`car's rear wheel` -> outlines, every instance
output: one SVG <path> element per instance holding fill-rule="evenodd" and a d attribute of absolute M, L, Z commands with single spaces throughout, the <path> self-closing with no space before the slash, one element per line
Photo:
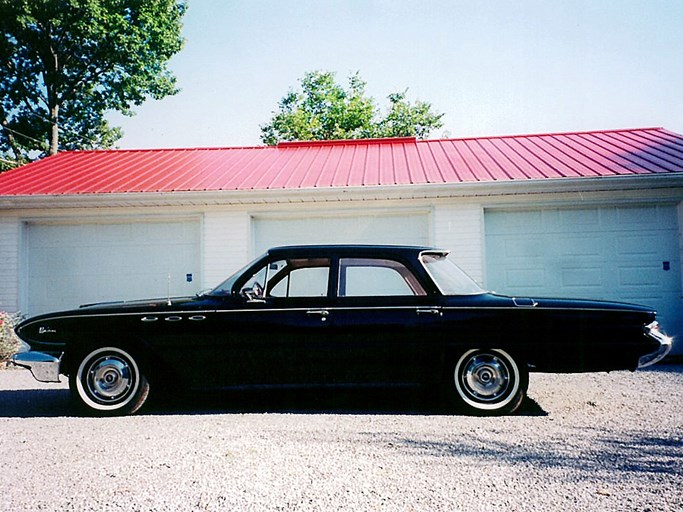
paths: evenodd
<path fill-rule="evenodd" d="M 455 404 L 468 413 L 479 415 L 496 415 L 512 413 L 520 406 L 524 398 L 528 385 L 528 371 L 525 365 L 518 363 L 512 355 L 501 349 L 470 349 L 457 356 L 449 366 L 445 381 L 446 392 L 451 402 Z"/>
<path fill-rule="evenodd" d="M 132 414 L 141 408 L 147 398 L 149 391 L 149 384 L 141 369 L 139 362 L 128 352 L 120 348 L 110 346 L 97 348 L 89 352 L 81 358 L 77 368 L 71 372 L 69 381 L 71 393 L 77 408 L 86 413 L 97 415 L 115 415 Z"/>

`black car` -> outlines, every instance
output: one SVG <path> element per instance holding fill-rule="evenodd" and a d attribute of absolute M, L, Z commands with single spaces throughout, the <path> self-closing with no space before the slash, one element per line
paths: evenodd
<path fill-rule="evenodd" d="M 659 331 L 653 309 L 624 303 L 503 296 L 484 291 L 452 262 L 447 251 L 426 247 L 369 246 L 302 246 L 273 248 L 209 292 L 190 297 L 87 305 L 75 310 L 36 316 L 17 325 L 16 333 L 31 349 L 13 356 L 14 364 L 31 369 L 37 381 L 59 382 L 59 373 L 68 376 L 74 402 L 86 412 L 102 415 L 133 413 L 143 405 L 151 388 L 200 390 L 270 386 L 366 386 L 419 385 L 442 391 L 446 398 L 469 414 L 508 414 L 519 407 L 527 390 L 529 371 L 568 372 L 631 370 L 658 362 L 671 348 L 671 339 Z"/>

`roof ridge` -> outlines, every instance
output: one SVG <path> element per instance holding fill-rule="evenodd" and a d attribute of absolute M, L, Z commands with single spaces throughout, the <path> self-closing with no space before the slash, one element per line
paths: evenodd
<path fill-rule="evenodd" d="M 551 136 L 574 135 L 597 134 L 627 132 L 650 131 L 669 131 L 662 127 L 645 127 L 641 128 L 610 129 L 598 130 L 567 131 L 525 134 L 516 134 L 485 136 L 473 136 L 450 138 L 431 139 L 419 140 L 418 143 L 423 142 L 458 141 L 484 140 L 497 139 L 525 139 L 535 137 L 546 137 Z"/>
<path fill-rule="evenodd" d="M 275 146 L 257 145 L 253 145 L 251 146 L 219 146 L 213 147 L 209 146 L 203 147 L 183 147 L 161 148 L 120 148 L 98 149 L 76 150 L 67 150 L 61 151 L 55 156 L 65 154 L 75 154 L 98 153 L 96 154 L 112 153 L 117 154 L 125 152 L 179 152 L 202 151 L 240 150 L 262 149 L 275 148 Z"/>
<path fill-rule="evenodd" d="M 338 145 L 365 145 L 391 143 L 415 143 L 417 140 L 415 136 L 409 136 L 405 137 L 394 137 L 372 138 L 344 139 L 322 140 L 294 141 L 282 141 L 278 143 L 276 147 L 280 148 L 295 147 L 308 147 Z"/>
<path fill-rule="evenodd" d="M 358 139 L 345 139 L 302 141 L 280 141 L 277 146 L 260 145 L 201 147 L 145 148 L 123 148 L 76 150 L 69 150 L 61 151 L 54 156 L 72 154 L 105 154 L 110 153 L 119 154 L 125 152 L 149 152 L 153 153 L 176 152 L 237 150 L 299 148 L 308 147 L 355 145 L 422 143 L 453 141 L 466 141 L 500 139 L 524 139 L 536 137 L 613 133 L 647 131 L 662 131 L 670 134 L 679 135 L 662 127 L 644 127 L 637 128 L 595 130 L 567 131 L 525 134 L 511 134 L 505 135 L 454 137 L 431 139 L 418 139 L 413 136 Z"/>

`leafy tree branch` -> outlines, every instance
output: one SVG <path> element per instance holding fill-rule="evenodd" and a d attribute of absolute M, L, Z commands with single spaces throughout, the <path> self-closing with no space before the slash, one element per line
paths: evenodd
<path fill-rule="evenodd" d="M 119 128 L 109 126 L 105 118 L 106 112 L 114 110 L 132 116 L 132 108 L 151 98 L 159 99 L 177 92 L 175 78 L 167 68 L 168 60 L 182 48 L 184 41 L 181 35 L 182 19 L 186 9 L 186 2 L 175 0 L 0 0 L 0 159 L 5 162 L 21 163 L 66 149 L 110 148 L 122 136 Z"/>
<path fill-rule="evenodd" d="M 411 136 L 426 138 L 432 130 L 442 127 L 443 113 L 434 112 L 430 104 L 423 101 L 409 102 L 406 91 L 389 94 L 390 107 L 383 114 L 373 98 L 366 96 L 365 90 L 366 84 L 357 72 L 348 77 L 348 87 L 336 83 L 334 73 L 325 71 L 313 71 L 306 74 L 299 82 L 299 90 L 290 90 L 280 101 L 270 121 L 261 127 L 261 141 L 268 145 L 274 145 L 281 141 L 351 139 Z"/>

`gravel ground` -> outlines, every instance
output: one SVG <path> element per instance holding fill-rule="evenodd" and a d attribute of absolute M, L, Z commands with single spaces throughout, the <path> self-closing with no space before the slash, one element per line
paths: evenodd
<path fill-rule="evenodd" d="M 664 365 L 648 371 L 576 375 L 531 374 L 529 397 L 518 416 L 483 418 L 450 415 L 407 391 L 330 392 L 295 395 L 284 393 L 237 393 L 183 400 L 179 405 L 156 406 L 132 417 L 104 419 L 73 417 L 65 384 L 37 384 L 26 370 L 0 370 L 0 510 L 135 510 L 148 511 L 221 510 L 338 510 L 434 511 L 438 510 L 683 511 L 683 365 Z"/>

